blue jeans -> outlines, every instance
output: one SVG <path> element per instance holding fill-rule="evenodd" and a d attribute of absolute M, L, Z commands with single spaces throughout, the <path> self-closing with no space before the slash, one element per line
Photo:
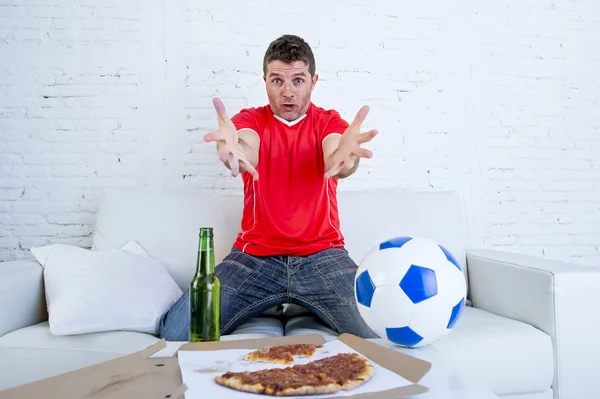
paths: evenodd
<path fill-rule="evenodd" d="M 354 297 L 354 282 L 357 266 L 344 248 L 327 249 L 306 257 L 284 256 L 256 257 L 233 248 L 221 263 L 216 266 L 216 274 L 221 283 L 221 335 L 228 335 L 243 323 L 275 306 L 286 303 L 297 304 L 311 311 L 337 333 L 349 333 L 365 338 L 374 338 L 378 337 L 367 325 L 359 314 Z M 163 317 L 160 323 L 160 337 L 170 341 L 189 341 L 189 294 L 187 291 Z"/>

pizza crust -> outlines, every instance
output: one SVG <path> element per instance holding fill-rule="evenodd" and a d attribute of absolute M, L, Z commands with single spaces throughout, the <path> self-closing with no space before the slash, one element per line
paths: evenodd
<path fill-rule="evenodd" d="M 215 381 L 219 384 L 239 391 L 276 396 L 293 396 L 319 394 L 337 393 L 342 387 L 338 384 L 329 384 L 325 386 L 320 386 L 316 387 L 310 386 L 305 386 L 297 388 L 289 388 L 275 392 L 271 387 L 266 387 L 262 384 L 255 384 L 251 385 L 247 384 L 243 384 L 240 377 L 223 378 L 222 376 L 216 376 Z"/>
<path fill-rule="evenodd" d="M 357 376 L 355 380 L 350 381 L 343 385 L 343 389 L 348 391 L 356 388 L 370 380 L 375 373 L 375 369 L 373 365 L 369 361 L 365 359 L 366 369 L 361 375 Z"/>
<path fill-rule="evenodd" d="M 330 384 L 316 387 L 311 386 L 307 386 L 296 388 L 288 388 L 284 390 L 278 392 L 273 395 L 276 396 L 300 396 L 318 394 L 324 394 L 335 393 L 340 390 L 340 385 L 336 384 Z"/>
<path fill-rule="evenodd" d="M 261 370 L 257 372 L 240 373 L 242 374 L 253 375 L 256 373 L 267 373 L 266 380 L 269 382 L 261 381 L 255 383 L 251 379 L 245 383 L 242 375 L 227 375 L 228 373 L 215 377 L 215 381 L 219 384 L 239 391 L 262 394 L 273 396 L 302 396 L 307 395 L 336 393 L 342 390 L 352 390 L 364 384 L 371 379 L 374 374 L 375 370 L 374 366 L 364 357 L 354 353 L 351 357 L 358 358 L 364 363 L 364 370 L 359 374 L 348 378 L 347 382 L 342 385 L 336 382 L 332 382 L 330 377 L 328 382 L 322 380 L 323 377 L 318 377 L 316 381 L 322 381 L 321 384 L 307 382 L 303 385 L 293 387 L 285 388 L 285 377 L 274 384 L 270 382 L 279 378 L 281 372 L 289 370 L 294 370 L 298 367 L 302 367 L 304 371 L 312 363 L 318 363 L 324 360 L 336 361 L 335 356 L 310 363 L 306 365 L 290 367 L 282 369 Z M 313 375 L 318 376 L 326 376 L 329 374 L 321 374 L 326 371 L 315 369 Z M 300 372 L 302 375 L 305 371 Z"/>
<path fill-rule="evenodd" d="M 218 384 L 241 391 L 255 393 L 264 393 L 265 389 L 262 384 L 257 384 L 251 385 L 247 384 L 243 384 L 240 377 L 230 377 L 226 378 L 222 376 L 218 376 L 214 378 Z"/>

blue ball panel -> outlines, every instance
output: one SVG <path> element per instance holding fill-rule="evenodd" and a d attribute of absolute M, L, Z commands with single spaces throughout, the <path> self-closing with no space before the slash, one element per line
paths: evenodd
<path fill-rule="evenodd" d="M 370 277 L 368 271 L 365 271 L 359 275 L 356 281 L 356 291 L 357 299 L 359 303 L 365 306 L 370 307 L 374 292 L 375 292 L 375 286 Z"/>
<path fill-rule="evenodd" d="M 441 245 L 439 245 L 439 246 L 444 253 L 447 259 L 452 263 L 460 270 L 462 271 L 462 269 L 458 262 L 454 257 L 446 248 Z"/>
<path fill-rule="evenodd" d="M 412 346 L 418 344 L 423 338 L 409 327 L 404 327 L 400 328 L 386 328 L 386 333 L 387 337 L 390 341 L 403 346 Z"/>
<path fill-rule="evenodd" d="M 412 302 L 416 304 L 425 300 L 437 294 L 437 282 L 435 274 L 433 270 L 419 266 L 411 265 L 407 272 L 400 283 L 400 286 L 404 292 Z"/>
<path fill-rule="evenodd" d="M 448 330 L 449 329 L 453 328 L 455 324 L 463 310 L 465 301 L 464 297 L 458 304 L 453 307 L 449 322 L 447 326 Z"/>
<path fill-rule="evenodd" d="M 412 237 L 397 237 L 381 243 L 380 246 L 380 250 L 382 250 L 390 248 L 399 248 L 403 246 L 404 244 L 412 239 Z"/>

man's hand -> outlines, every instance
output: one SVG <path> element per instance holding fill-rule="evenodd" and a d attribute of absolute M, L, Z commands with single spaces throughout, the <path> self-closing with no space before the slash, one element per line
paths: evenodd
<path fill-rule="evenodd" d="M 324 178 L 334 177 L 339 174 L 343 175 L 356 169 L 359 158 L 371 158 L 374 154 L 367 149 L 361 148 L 361 144 L 367 143 L 373 139 L 378 132 L 377 130 L 373 130 L 363 133 L 360 132 L 361 125 L 364 121 L 369 111 L 369 106 L 363 106 L 359 111 L 351 125 L 346 130 L 339 140 L 337 148 L 328 158 L 326 164 L 327 171 Z"/>
<path fill-rule="evenodd" d="M 227 115 L 225 107 L 223 103 L 220 99 L 214 97 L 213 104 L 217 112 L 219 129 L 206 134 L 204 138 L 206 142 L 216 142 L 220 160 L 230 168 L 234 177 L 240 173 L 246 171 L 250 173 L 256 181 L 258 178 L 258 173 L 252 164 L 248 159 L 245 143 L 240 142 L 235 126 L 231 120 Z"/>

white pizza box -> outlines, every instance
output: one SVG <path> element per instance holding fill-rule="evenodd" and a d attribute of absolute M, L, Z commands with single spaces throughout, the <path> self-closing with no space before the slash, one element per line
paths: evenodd
<path fill-rule="evenodd" d="M 176 352 L 173 357 L 159 358 L 150 356 L 166 347 L 166 342 L 162 340 L 139 352 L 56 376 L 19 386 L 0 392 L 0 399 L 35 399 L 39 398 L 50 399 L 100 399 L 142 398 L 149 399 L 183 399 L 187 387 L 183 384 Z M 430 363 L 376 344 L 350 334 L 341 334 L 337 339 L 379 365 L 401 376 L 413 384 L 404 387 L 360 395 L 360 399 L 387 399 L 411 397 L 429 390 L 418 383 L 431 367 Z M 232 349 L 258 349 L 270 346 L 297 343 L 326 344 L 324 338 L 318 334 L 303 335 L 258 339 L 225 341 L 202 343 L 188 343 L 181 346 L 178 351 L 210 351 Z M 248 393 L 248 398 L 256 398 L 260 395 Z M 358 395 L 346 396 L 352 398 Z"/>

